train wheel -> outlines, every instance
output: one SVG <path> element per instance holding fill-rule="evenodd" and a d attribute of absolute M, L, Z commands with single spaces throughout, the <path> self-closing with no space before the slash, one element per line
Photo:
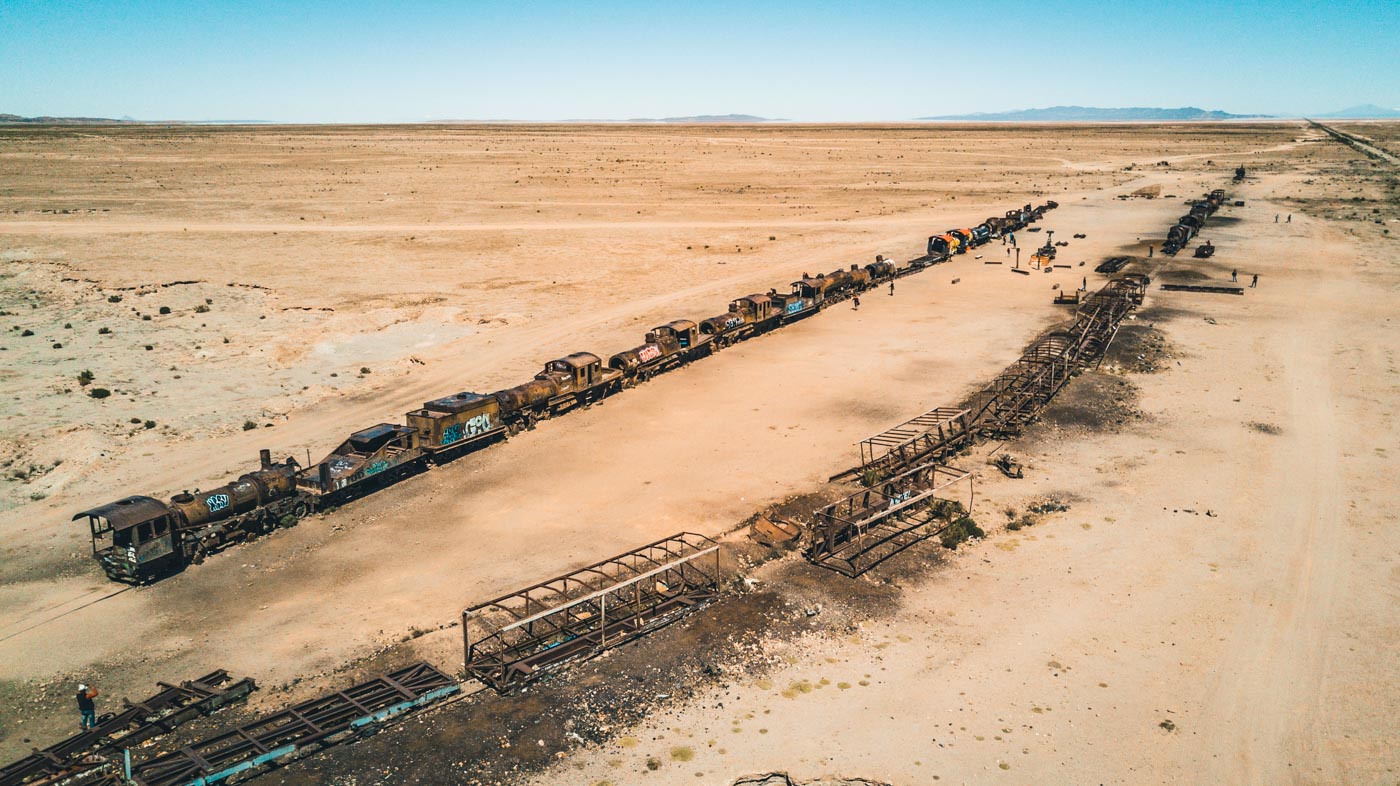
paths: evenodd
<path fill-rule="evenodd" d="M 303 519 L 311 513 L 310 505 L 304 500 L 299 500 L 292 506 L 292 516 L 297 520 Z"/>

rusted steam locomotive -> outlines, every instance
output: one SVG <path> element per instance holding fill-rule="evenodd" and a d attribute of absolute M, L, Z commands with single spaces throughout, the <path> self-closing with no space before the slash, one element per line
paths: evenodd
<path fill-rule="evenodd" d="M 1216 213 L 1227 199 L 1225 189 L 1216 189 L 1191 203 L 1189 214 L 1180 217 L 1175 225 L 1169 229 L 1167 237 L 1162 249 L 1164 254 L 1173 256 L 1188 244 L 1190 240 L 1197 236 L 1208 218 Z"/>
<path fill-rule="evenodd" d="M 261 451 L 261 468 L 214 490 L 179 493 L 168 501 L 135 495 L 75 514 L 73 520 L 87 519 L 94 557 L 112 580 L 134 583 L 151 581 L 183 569 L 228 546 L 294 523 L 315 512 L 340 505 L 419 471 L 534 427 L 540 421 L 593 403 L 741 341 L 816 314 L 824 308 L 948 258 L 1037 219 L 1057 204 L 1049 202 L 1034 209 L 1028 205 L 969 229 L 959 229 L 929 238 L 926 254 L 900 266 L 879 256 L 874 263 L 799 278 L 787 293 L 750 294 L 732 301 L 726 313 L 696 322 L 679 319 L 649 330 L 640 346 L 612 355 L 606 363 L 590 352 L 577 352 L 549 362 L 530 382 L 488 394 L 462 392 L 427 402 L 406 414 L 404 425 L 383 423 L 352 433 L 323 459 L 304 468 L 292 457 L 274 463 L 268 450 Z"/>

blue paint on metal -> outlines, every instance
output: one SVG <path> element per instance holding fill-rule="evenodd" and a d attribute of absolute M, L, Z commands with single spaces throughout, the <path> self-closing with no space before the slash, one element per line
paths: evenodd
<path fill-rule="evenodd" d="M 427 693 L 415 699 L 405 701 L 351 721 L 348 728 L 352 730 L 379 722 L 419 706 L 430 703 L 459 691 L 461 686 L 453 684 Z"/>
<path fill-rule="evenodd" d="M 362 717 L 352 720 L 348 725 L 347 730 L 354 730 L 378 723 L 410 710 L 436 701 L 460 691 L 462 686 L 454 684 L 428 692 L 415 699 L 407 700 Z M 182 786 L 212 786 L 240 773 L 256 768 L 275 760 L 295 753 L 298 749 L 297 744 L 289 744 L 220 771 L 187 782 Z"/>
<path fill-rule="evenodd" d="M 292 754 L 297 750 L 297 745 L 289 744 L 260 755 L 256 757 L 215 773 L 209 774 L 188 782 L 183 786 L 211 786 L 242 772 L 255 768 L 274 760 Z"/>

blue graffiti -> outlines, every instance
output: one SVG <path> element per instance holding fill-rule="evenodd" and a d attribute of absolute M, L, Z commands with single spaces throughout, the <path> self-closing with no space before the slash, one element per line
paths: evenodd
<path fill-rule="evenodd" d="M 805 301 L 798 301 L 788 304 L 786 307 L 786 312 L 790 314 L 799 312 L 805 308 Z"/>
<path fill-rule="evenodd" d="M 215 494 L 206 498 L 206 506 L 210 512 L 217 512 L 228 507 L 230 503 L 230 499 L 228 495 L 224 494 Z"/>
<path fill-rule="evenodd" d="M 474 437 L 488 432 L 494 428 L 489 414 L 479 414 L 462 423 L 452 425 L 444 430 L 441 445 L 448 445 L 469 437 Z"/>
<path fill-rule="evenodd" d="M 365 469 L 363 474 L 367 477 L 377 474 L 389 468 L 391 464 L 386 460 L 381 459 L 369 464 Z"/>

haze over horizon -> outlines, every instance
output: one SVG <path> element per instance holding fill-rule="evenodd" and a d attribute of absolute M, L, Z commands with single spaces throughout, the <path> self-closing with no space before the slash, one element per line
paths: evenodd
<path fill-rule="evenodd" d="M 367 2 L 223 3 L 194 6 L 164 0 L 63 5 L 32 0 L 10 0 L 0 8 L 0 112 L 31 116 L 124 117 L 196 121 L 229 118 L 286 122 L 410 122 L 434 119 L 622 119 L 741 113 L 806 121 L 889 121 L 1059 105 L 1106 107 L 1200 107 L 1238 114 L 1307 115 L 1363 104 L 1400 107 L 1400 61 L 1390 38 L 1400 26 L 1400 5 L 1349 1 L 1324 7 L 1302 2 L 1220 4 L 1189 0 L 1166 9 L 1154 4 L 1079 2 L 954 4 L 887 2 L 856 9 L 839 3 L 725 2 L 683 7 L 641 3 L 500 5 L 429 3 L 406 7 Z"/>

